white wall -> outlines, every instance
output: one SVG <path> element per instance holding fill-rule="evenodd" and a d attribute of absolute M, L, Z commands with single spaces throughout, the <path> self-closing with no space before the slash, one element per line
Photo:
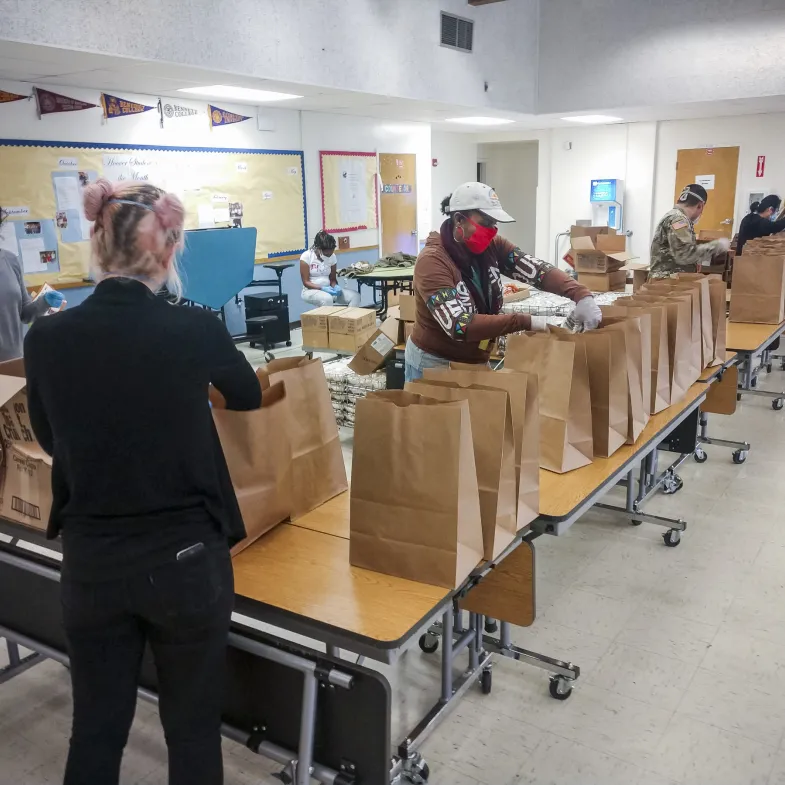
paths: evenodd
<path fill-rule="evenodd" d="M 431 169 L 432 196 L 431 205 L 431 229 L 438 230 L 444 218 L 441 212 L 441 201 L 459 185 L 465 182 L 475 181 L 477 176 L 478 146 L 472 134 L 432 131 L 432 156 L 439 164 Z"/>
<path fill-rule="evenodd" d="M 306 187 L 309 232 L 311 236 L 322 227 L 321 200 L 321 188 L 319 176 L 319 150 L 340 150 L 385 153 L 412 153 L 416 155 L 416 162 L 418 217 L 418 233 L 421 241 L 428 235 L 431 225 L 431 125 L 420 123 L 400 123 L 370 118 L 310 112 L 302 112 L 302 144 L 305 155 Z M 379 229 L 349 232 L 351 247 L 379 245 Z"/>
<path fill-rule="evenodd" d="M 512 242 L 528 253 L 535 253 L 538 174 L 538 141 L 479 145 L 479 160 L 486 164 L 485 180 L 495 189 L 505 210 L 517 220 L 513 223 L 500 226 L 501 233 Z"/>
<path fill-rule="evenodd" d="M 663 122 L 659 124 L 658 155 L 655 180 L 655 212 L 658 217 L 671 206 L 674 195 L 677 150 L 704 147 L 740 146 L 740 152 L 736 194 L 736 207 L 734 219 L 734 231 L 738 230 L 739 223 L 748 211 L 748 193 L 752 190 L 778 194 L 785 198 L 785 150 L 782 142 L 785 132 L 785 113 L 684 121 Z M 766 155 L 765 173 L 763 178 L 756 178 L 756 165 L 758 155 Z"/>
<path fill-rule="evenodd" d="M 785 42 L 785 2 L 779 0 L 612 0 L 548 0 L 540 5 L 538 113 L 606 109 L 785 94 L 785 73 L 778 67 Z"/>
<path fill-rule="evenodd" d="M 536 95 L 538 0 L 517 0 L 474 8 L 464 0 L 235 0 L 230 5 L 207 0 L 192 0 L 188 3 L 156 0 L 99 3 L 80 0 L 0 0 L 0 37 L 11 40 L 213 69 L 228 73 L 395 96 L 473 106 L 534 111 Z M 475 20 L 473 52 L 469 54 L 440 46 L 440 10 Z"/>

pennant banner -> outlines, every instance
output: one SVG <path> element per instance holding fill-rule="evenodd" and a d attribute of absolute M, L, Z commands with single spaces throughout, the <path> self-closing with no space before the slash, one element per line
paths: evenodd
<path fill-rule="evenodd" d="M 39 116 L 51 113 L 66 112 L 75 111 L 92 108 L 98 108 L 98 105 L 71 98 L 66 96 L 36 87 L 34 88 L 38 109 Z"/>
<path fill-rule="evenodd" d="M 154 106 L 148 106 L 105 93 L 101 93 L 101 104 L 103 108 L 105 118 L 109 119 L 142 113 L 152 110 Z"/>
<path fill-rule="evenodd" d="M 249 116 L 244 116 L 221 109 L 212 105 L 208 105 L 211 127 L 221 126 L 231 124 L 242 122 L 252 118 Z"/>
<path fill-rule="evenodd" d="M 30 96 L 25 96 L 0 90 L 0 104 L 4 103 L 8 103 L 26 99 Z"/>
<path fill-rule="evenodd" d="M 203 105 L 200 109 L 179 104 L 173 102 L 169 99 L 165 100 L 159 98 L 158 108 L 162 128 L 165 121 L 190 118 L 205 114 L 205 110 Z"/>

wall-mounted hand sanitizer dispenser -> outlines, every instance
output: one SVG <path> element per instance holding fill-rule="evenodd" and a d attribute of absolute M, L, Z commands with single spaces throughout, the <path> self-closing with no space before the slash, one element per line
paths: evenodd
<path fill-rule="evenodd" d="M 624 194 L 623 181 L 618 179 L 591 179 L 590 200 L 592 207 L 592 221 L 595 226 L 609 226 L 621 232 L 623 228 L 623 198 Z"/>

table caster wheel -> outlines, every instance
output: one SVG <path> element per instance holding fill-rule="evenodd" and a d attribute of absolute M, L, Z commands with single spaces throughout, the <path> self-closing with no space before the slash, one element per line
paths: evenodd
<path fill-rule="evenodd" d="M 439 639 L 435 636 L 429 633 L 426 633 L 420 637 L 418 642 L 420 648 L 424 653 L 431 654 L 436 652 L 439 646 Z"/>
<path fill-rule="evenodd" d="M 287 347 L 291 347 L 292 346 L 292 342 L 289 340 L 290 341 L 286 341 L 285 344 Z"/>
<path fill-rule="evenodd" d="M 681 540 L 681 532 L 676 529 L 671 529 L 663 535 L 664 544 L 668 547 L 675 547 L 679 545 Z"/>
<path fill-rule="evenodd" d="M 757 377 L 755 378 L 753 378 L 751 382 L 751 386 L 752 388 L 756 388 L 758 384 L 758 380 Z"/>
<path fill-rule="evenodd" d="M 732 459 L 734 464 L 743 464 L 746 460 L 748 456 L 748 451 L 739 449 L 734 451 L 732 455 Z"/>
<path fill-rule="evenodd" d="M 489 634 L 495 634 L 498 630 L 498 622 L 494 619 L 486 619 L 484 624 L 484 628 L 485 632 Z"/>
<path fill-rule="evenodd" d="M 771 362 L 767 364 L 766 369 L 768 373 L 772 373 L 773 368 L 773 364 Z"/>
<path fill-rule="evenodd" d="M 643 521 L 634 519 L 633 518 L 630 522 L 631 525 L 636 527 L 642 525 Z"/>
<path fill-rule="evenodd" d="M 772 408 L 776 411 L 782 410 L 785 403 L 782 398 L 777 398 L 772 401 Z"/>
<path fill-rule="evenodd" d="M 265 351 L 264 356 L 265 362 L 271 362 L 275 360 L 275 356 L 269 351 Z"/>
<path fill-rule="evenodd" d="M 708 456 L 705 450 L 700 447 L 696 447 L 693 456 L 695 461 L 700 464 L 704 463 L 708 460 Z"/>
<path fill-rule="evenodd" d="M 683 481 L 681 477 L 675 474 L 669 474 L 664 478 L 663 485 L 663 492 L 668 495 L 676 494 L 683 486 Z"/>
<path fill-rule="evenodd" d="M 490 694 L 492 690 L 492 670 L 487 669 L 482 671 L 480 682 L 481 688 L 484 695 Z"/>
<path fill-rule="evenodd" d="M 428 764 L 422 758 L 418 753 L 413 760 L 404 763 L 403 782 L 411 783 L 411 785 L 425 785 L 429 782 L 430 772 Z"/>
<path fill-rule="evenodd" d="M 570 680 L 562 676 L 552 676 L 550 680 L 549 689 L 550 694 L 554 699 L 562 701 L 567 700 L 571 695 L 573 688 Z"/>
<path fill-rule="evenodd" d="M 741 393 L 737 393 L 737 402 L 741 401 L 742 399 L 742 395 Z"/>

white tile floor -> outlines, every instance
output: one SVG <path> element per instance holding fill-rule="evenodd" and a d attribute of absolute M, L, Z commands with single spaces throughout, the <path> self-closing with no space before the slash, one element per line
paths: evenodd
<path fill-rule="evenodd" d="M 560 703 L 548 697 L 546 673 L 503 659 L 495 664 L 493 693 L 488 697 L 473 689 L 424 747 L 436 785 L 785 785 L 785 588 L 785 412 L 773 412 L 767 400 L 747 399 L 733 418 L 712 418 L 713 435 L 751 440 L 753 449 L 745 466 L 733 466 L 728 450 L 708 447 L 709 461 L 703 465 L 688 463 L 680 470 L 686 485 L 675 497 L 656 497 L 649 509 L 683 516 L 690 524 L 678 549 L 665 548 L 655 526 L 629 527 L 607 512 L 591 512 L 564 537 L 537 540 L 538 618 L 533 627 L 513 630 L 515 643 L 580 664 L 583 675 L 570 700 Z M 0 687 L 0 785 L 56 785 L 60 782 L 68 735 L 70 702 L 67 672 L 49 661 Z M 438 691 L 438 660 L 413 649 L 394 668 L 383 669 L 394 687 L 396 738 L 417 721 Z M 165 785 L 165 748 L 154 708 L 140 703 L 123 770 L 123 785 Z M 276 766 L 227 741 L 226 746 L 226 785 L 273 785 Z M 776 371 L 762 386 L 785 386 L 785 374 Z"/>

